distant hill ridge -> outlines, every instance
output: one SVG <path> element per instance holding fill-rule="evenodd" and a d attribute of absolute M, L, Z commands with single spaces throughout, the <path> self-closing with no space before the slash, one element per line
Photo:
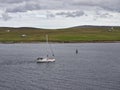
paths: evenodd
<path fill-rule="evenodd" d="M 60 28 L 61 31 L 61 29 L 65 29 L 76 28 L 107 28 L 116 27 L 120 27 L 120 26 L 99 26 L 95 25 L 97 26 L 93 25 L 84 25 L 80 26 L 76 26 L 67 28 Z M 60 29 L 48 29 L 42 28 L 28 27 L 0 27 L 0 30 L 13 29 L 19 29 L 17 30 L 21 29 L 19 30 L 25 29 L 29 29 L 27 30 L 31 29 L 42 30 L 58 30 Z"/>
<path fill-rule="evenodd" d="M 120 26 L 99 26 L 95 25 L 97 26 L 93 25 L 85 25 L 81 26 L 76 26 L 71 28 L 105 28 L 116 27 L 120 27 Z"/>

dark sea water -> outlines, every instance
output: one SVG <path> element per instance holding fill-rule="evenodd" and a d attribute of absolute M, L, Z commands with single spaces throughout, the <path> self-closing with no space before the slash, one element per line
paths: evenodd
<path fill-rule="evenodd" d="M 46 45 L 42 43 L 38 44 L 0 44 L 0 90 L 120 90 L 120 43 L 89 43 L 71 44 L 73 43 L 65 44 L 52 44 L 52 47 L 56 57 L 56 62 L 52 63 L 39 63 L 39 64 L 35 61 L 38 56 L 45 56 L 46 54 Z M 78 50 L 78 54 L 74 53 L 77 48 Z"/>

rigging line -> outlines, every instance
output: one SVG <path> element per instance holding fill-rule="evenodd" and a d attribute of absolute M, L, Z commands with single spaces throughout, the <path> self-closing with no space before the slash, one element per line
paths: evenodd
<path fill-rule="evenodd" d="M 52 48 L 51 44 L 49 44 L 50 49 L 52 53 L 52 56 L 55 56 L 53 51 Z"/>
<path fill-rule="evenodd" d="M 48 49 L 48 45 L 49 47 L 48 42 L 48 35 L 46 33 L 46 42 L 47 48 L 46 46 L 47 54 L 47 58 L 49 53 Z"/>
<path fill-rule="evenodd" d="M 52 48 L 51 44 L 48 43 L 48 35 L 46 33 L 46 42 L 49 47 L 53 57 L 54 56 L 55 56 L 53 51 Z"/>

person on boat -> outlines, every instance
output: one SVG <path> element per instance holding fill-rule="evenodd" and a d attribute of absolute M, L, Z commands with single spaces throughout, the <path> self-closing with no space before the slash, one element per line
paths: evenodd
<path fill-rule="evenodd" d="M 37 60 L 38 60 L 42 59 L 40 60 L 44 59 L 42 57 L 38 57 Z"/>
<path fill-rule="evenodd" d="M 56 55 L 52 54 L 53 57 Z"/>

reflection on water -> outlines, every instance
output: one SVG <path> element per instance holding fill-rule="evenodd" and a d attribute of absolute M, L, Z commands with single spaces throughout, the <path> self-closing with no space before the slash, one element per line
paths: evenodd
<path fill-rule="evenodd" d="M 120 88 L 120 56 L 119 58 L 120 50 L 120 43 L 86 43 L 74 44 L 68 43 L 70 44 L 52 44 L 53 50 L 55 54 L 56 58 L 56 62 L 52 63 L 39 63 L 39 64 L 35 61 L 38 56 L 45 56 L 46 54 L 46 45 L 44 44 L 0 44 L 0 90 L 119 90 Z M 76 53 L 76 48 L 78 51 L 77 55 Z"/>

